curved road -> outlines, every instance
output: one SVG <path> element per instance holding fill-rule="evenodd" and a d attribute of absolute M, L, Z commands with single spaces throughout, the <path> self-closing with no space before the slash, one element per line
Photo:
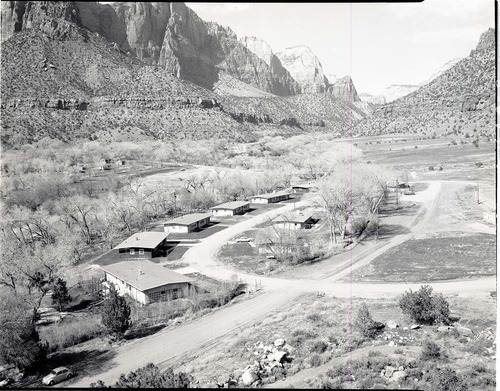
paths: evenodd
<path fill-rule="evenodd" d="M 441 181 L 429 181 L 429 187 L 419 195 L 424 207 L 410 226 L 411 233 L 402 235 L 397 235 L 364 250 L 350 250 L 350 256 L 343 255 L 343 260 L 334 272 L 326 273 L 321 279 L 291 279 L 263 277 L 239 272 L 225 267 L 217 262 L 216 255 L 220 248 L 232 238 L 265 221 L 277 211 L 281 213 L 294 209 L 294 204 L 287 204 L 281 208 L 264 213 L 216 233 L 190 249 L 184 254 L 182 261 L 194 267 L 210 277 L 229 279 L 235 275 L 251 284 L 258 279 L 265 289 L 250 299 L 226 306 L 187 324 L 178 327 L 166 329 L 150 337 L 136 340 L 115 349 L 115 355 L 100 373 L 76 378 L 70 387 L 88 387 L 90 383 L 100 379 L 109 384 L 115 382 L 122 373 L 127 373 L 151 362 L 163 367 L 178 356 L 215 343 L 229 333 L 235 331 L 251 322 L 255 322 L 305 293 L 320 291 L 340 297 L 385 297 L 398 295 L 409 289 L 418 290 L 421 284 L 353 283 L 342 283 L 337 281 L 347 276 L 355 269 L 367 264 L 387 250 L 408 240 L 417 233 L 423 230 L 435 211 L 437 197 L 442 189 Z M 439 282 L 432 282 L 435 292 L 450 293 L 459 293 L 463 295 L 484 295 L 496 289 L 496 278 L 492 277 L 478 280 Z M 295 207 L 306 206 L 309 201 L 305 200 L 296 203 Z"/>

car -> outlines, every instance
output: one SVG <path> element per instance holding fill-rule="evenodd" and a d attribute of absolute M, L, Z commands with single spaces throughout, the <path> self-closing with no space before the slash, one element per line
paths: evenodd
<path fill-rule="evenodd" d="M 50 386 L 65 380 L 69 379 L 75 375 L 72 371 L 65 367 L 59 367 L 54 369 L 49 373 L 49 374 L 42 379 L 42 383 L 46 385 L 50 385 Z"/>

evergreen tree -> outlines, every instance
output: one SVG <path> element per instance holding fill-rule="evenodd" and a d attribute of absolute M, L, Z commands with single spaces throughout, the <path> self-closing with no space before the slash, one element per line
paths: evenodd
<path fill-rule="evenodd" d="M 371 339 L 375 337 L 380 331 L 383 327 L 382 323 L 374 321 L 370 312 L 365 302 L 363 302 L 360 307 L 357 314 L 354 324 L 357 329 L 362 333 L 365 338 L 369 338 Z"/>
<path fill-rule="evenodd" d="M 52 303 L 57 306 L 58 310 L 61 311 L 72 299 L 68 292 L 66 281 L 60 278 L 58 278 L 54 284 L 52 288 Z"/>
<path fill-rule="evenodd" d="M 440 294 L 432 296 L 433 287 L 427 285 L 421 286 L 420 290 L 416 292 L 409 291 L 404 293 L 399 302 L 400 307 L 404 313 L 418 323 L 431 325 L 437 322 L 449 323 L 449 316 L 450 312 L 449 308 L 449 304 L 444 297 Z"/>
<path fill-rule="evenodd" d="M 131 318 L 130 320 L 131 310 L 124 297 L 118 295 L 118 293 L 113 285 L 111 283 L 110 288 L 109 295 L 101 309 L 102 322 L 108 329 L 112 333 L 120 337 L 125 331 L 131 327 Z"/>

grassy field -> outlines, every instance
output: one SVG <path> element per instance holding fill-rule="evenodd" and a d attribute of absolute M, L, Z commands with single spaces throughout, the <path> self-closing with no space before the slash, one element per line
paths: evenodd
<path fill-rule="evenodd" d="M 495 236 L 487 234 L 474 234 L 460 235 L 454 234 L 454 236 L 444 236 L 410 240 L 389 250 L 381 256 L 375 259 L 372 263 L 353 272 L 353 281 L 406 282 L 412 282 L 433 281 L 495 275 L 496 269 Z"/>

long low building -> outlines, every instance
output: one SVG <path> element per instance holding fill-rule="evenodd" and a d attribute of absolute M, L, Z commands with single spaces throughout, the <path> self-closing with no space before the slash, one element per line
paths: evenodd
<path fill-rule="evenodd" d="M 253 203 L 261 204 L 265 204 L 274 203 L 290 199 L 291 195 L 291 192 L 287 191 L 278 191 L 276 192 L 268 193 L 264 194 L 256 195 L 251 198 Z"/>
<path fill-rule="evenodd" d="M 312 212 L 305 212 L 301 213 L 286 213 L 279 216 L 274 219 L 271 224 L 279 228 L 296 230 L 301 229 L 308 229 L 312 227 L 314 221 Z"/>
<path fill-rule="evenodd" d="M 133 235 L 115 247 L 114 250 L 118 250 L 119 258 L 152 258 L 165 256 L 167 250 L 166 245 L 168 233 L 162 232 L 140 232 Z"/>
<path fill-rule="evenodd" d="M 317 185 L 309 184 L 298 184 L 292 186 L 292 192 L 295 193 L 304 193 L 317 190 Z"/>
<path fill-rule="evenodd" d="M 126 294 L 138 302 L 145 305 L 155 302 L 174 299 L 186 296 L 190 283 L 194 280 L 147 260 L 132 261 L 124 261 L 105 266 L 101 266 L 105 273 L 105 281 L 109 284 L 113 284 L 120 294 Z"/>
<path fill-rule="evenodd" d="M 164 223 L 164 231 L 167 233 L 187 233 L 195 231 L 207 226 L 210 222 L 211 213 L 193 213 L 193 214 L 189 214 L 175 218 Z"/>
<path fill-rule="evenodd" d="M 250 209 L 250 203 L 247 201 L 232 201 L 215 206 L 211 208 L 213 216 L 232 216 L 245 213 Z"/>

